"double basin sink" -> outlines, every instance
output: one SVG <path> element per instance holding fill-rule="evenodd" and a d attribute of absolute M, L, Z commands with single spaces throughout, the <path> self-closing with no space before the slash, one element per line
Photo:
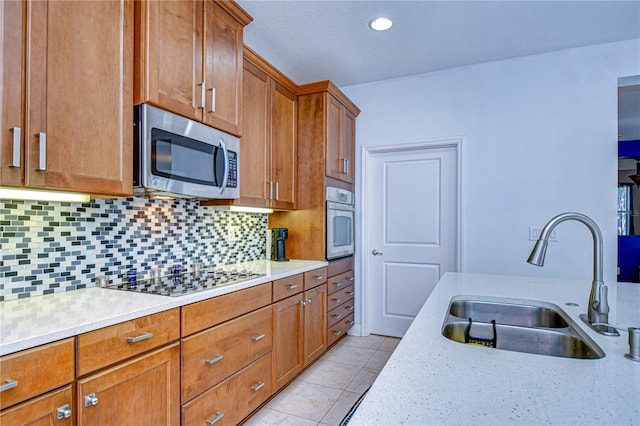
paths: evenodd
<path fill-rule="evenodd" d="M 602 350 L 564 311 L 554 304 L 538 301 L 517 301 L 494 297 L 468 296 L 454 296 L 451 301 L 442 328 L 442 335 L 456 342 L 479 345 L 505 350 L 561 357 L 585 359 L 601 359 L 606 355 Z"/>

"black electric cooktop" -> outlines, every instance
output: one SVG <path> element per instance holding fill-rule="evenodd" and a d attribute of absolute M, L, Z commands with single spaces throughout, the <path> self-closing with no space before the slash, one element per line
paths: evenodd
<path fill-rule="evenodd" d="M 110 285 L 105 288 L 119 290 L 146 293 L 176 297 L 196 292 L 215 288 L 220 286 L 232 284 L 260 277 L 266 275 L 244 270 L 238 271 L 234 269 L 230 270 L 216 269 L 218 270 L 204 270 L 197 276 L 190 273 L 185 273 L 177 275 L 164 276 L 156 279 L 152 279 L 138 280 L 132 283 L 125 283 Z"/>

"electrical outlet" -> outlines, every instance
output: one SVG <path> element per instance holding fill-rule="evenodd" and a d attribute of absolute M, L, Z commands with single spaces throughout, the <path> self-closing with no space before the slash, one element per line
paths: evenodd
<path fill-rule="evenodd" d="M 543 226 L 530 226 L 529 229 L 529 239 L 530 241 L 534 241 L 538 240 L 543 228 Z M 551 233 L 548 240 L 551 241 L 557 242 L 558 240 L 557 233 L 557 229 L 553 229 Z"/>
<path fill-rule="evenodd" d="M 231 242 L 232 241 L 236 241 L 240 238 L 239 233 L 240 235 L 240 227 L 236 225 L 232 225 L 228 226 L 228 236 L 227 240 Z"/>

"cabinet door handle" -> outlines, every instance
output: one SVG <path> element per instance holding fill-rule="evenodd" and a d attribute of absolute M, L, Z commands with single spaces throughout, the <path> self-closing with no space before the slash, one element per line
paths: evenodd
<path fill-rule="evenodd" d="M 298 287 L 298 285 L 296 284 L 291 284 L 286 287 L 290 290 L 292 290 Z"/>
<path fill-rule="evenodd" d="M 272 181 L 268 181 L 269 187 L 269 200 L 273 200 L 273 183 Z"/>
<path fill-rule="evenodd" d="M 260 381 L 257 384 L 250 387 L 252 391 L 256 392 L 257 391 L 261 389 L 265 384 L 264 382 Z"/>
<path fill-rule="evenodd" d="M 47 137 L 45 132 L 38 133 L 39 139 L 39 157 L 38 168 L 35 170 L 41 171 L 45 171 L 47 163 L 46 157 L 46 153 Z"/>
<path fill-rule="evenodd" d="M 21 127 L 12 127 L 13 135 L 13 146 L 12 161 L 9 167 L 20 167 L 21 163 Z"/>
<path fill-rule="evenodd" d="M 279 200 L 279 183 L 277 180 L 275 183 L 275 199 L 276 201 Z"/>
<path fill-rule="evenodd" d="M 333 284 L 337 287 L 340 287 L 344 284 L 341 282 L 337 282 Z"/>
<path fill-rule="evenodd" d="M 206 422 L 208 425 L 212 425 L 219 421 L 224 415 L 222 412 L 218 411 L 217 410 L 216 415 L 213 419 L 207 419 Z"/>
<path fill-rule="evenodd" d="M 205 364 L 210 365 L 214 364 L 219 361 L 223 359 L 225 357 L 221 354 L 217 354 L 211 359 L 206 359 L 204 360 Z"/>
<path fill-rule="evenodd" d="M 300 304 L 303 308 L 306 304 L 306 301 L 302 300 L 301 299 Z"/>
<path fill-rule="evenodd" d="M 97 405 L 99 401 L 95 393 L 91 393 L 91 394 L 85 396 L 84 399 L 84 406 L 87 407 L 93 406 Z"/>
<path fill-rule="evenodd" d="M 57 420 L 60 420 L 65 419 L 71 417 L 72 413 L 71 409 L 68 403 L 65 405 L 57 408 L 56 412 L 56 416 Z"/>
<path fill-rule="evenodd" d="M 209 90 L 211 93 L 211 108 L 206 112 L 211 113 L 215 113 L 216 107 L 216 89 L 214 88 L 210 88 Z"/>
<path fill-rule="evenodd" d="M 254 336 L 251 337 L 251 340 L 255 342 L 260 340 L 265 337 L 265 334 L 263 333 L 259 333 L 258 335 Z"/>
<path fill-rule="evenodd" d="M 336 298 L 332 300 L 336 303 L 340 303 L 341 301 L 341 299 L 340 298 Z"/>
<path fill-rule="evenodd" d="M 201 90 L 201 99 L 200 106 L 197 108 L 201 109 L 205 109 L 206 107 L 206 97 L 205 99 L 206 93 L 206 87 L 205 82 L 203 82 L 198 84 Z"/>
<path fill-rule="evenodd" d="M 345 160 L 346 164 L 346 174 L 349 174 L 350 172 L 350 163 L 349 159 L 347 159 Z"/>
<path fill-rule="evenodd" d="M 18 386 L 18 382 L 19 381 L 8 378 L 5 383 L 5 384 L 0 385 L 0 392 L 1 392 L 15 388 Z"/>
<path fill-rule="evenodd" d="M 141 335 L 134 337 L 127 337 L 127 342 L 132 343 L 134 343 L 151 338 L 152 336 L 153 338 L 153 333 L 149 332 L 146 332 Z"/>
<path fill-rule="evenodd" d="M 313 299 L 309 298 L 306 300 L 306 304 L 310 304 L 312 300 Z"/>

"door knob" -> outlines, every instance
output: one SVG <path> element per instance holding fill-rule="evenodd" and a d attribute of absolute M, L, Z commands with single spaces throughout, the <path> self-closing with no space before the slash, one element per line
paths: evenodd
<path fill-rule="evenodd" d="M 372 253 L 375 256 L 379 255 L 383 255 L 383 253 L 378 251 L 376 250 L 378 249 L 374 249 L 373 248 Z"/>

